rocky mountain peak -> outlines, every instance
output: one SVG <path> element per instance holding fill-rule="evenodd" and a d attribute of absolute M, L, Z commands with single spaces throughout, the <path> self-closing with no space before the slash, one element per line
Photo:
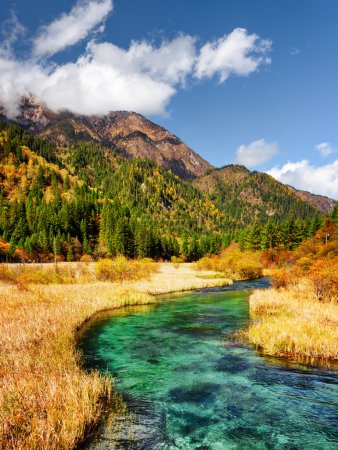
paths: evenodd
<path fill-rule="evenodd" d="M 58 145 L 63 146 L 71 145 L 74 141 L 92 141 L 100 143 L 104 147 L 111 148 L 129 158 L 150 158 L 165 168 L 171 170 L 183 179 L 190 180 L 205 174 L 212 166 L 177 137 L 162 127 L 155 124 L 143 116 L 134 112 L 122 111 L 112 112 L 104 116 L 83 116 L 74 114 L 67 111 L 62 111 L 57 113 L 52 111 L 35 97 L 31 96 L 22 100 L 19 116 L 15 119 L 17 123 L 41 137 L 48 138 Z"/>

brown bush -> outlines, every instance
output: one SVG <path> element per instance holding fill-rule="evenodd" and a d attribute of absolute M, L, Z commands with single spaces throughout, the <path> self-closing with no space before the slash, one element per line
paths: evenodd
<path fill-rule="evenodd" d="M 196 264 L 197 270 L 211 270 L 223 273 L 226 276 L 235 279 L 250 279 L 262 276 L 263 265 L 260 260 L 260 254 L 253 252 L 242 252 L 236 249 L 230 249 L 222 253 L 222 257 L 217 256 L 205 257 L 198 261 Z"/>
<path fill-rule="evenodd" d="M 80 262 L 89 263 L 93 261 L 93 259 L 90 255 L 86 254 L 85 254 L 81 256 L 80 261 Z"/>
<path fill-rule="evenodd" d="M 171 262 L 174 266 L 177 270 L 178 269 L 180 264 L 184 262 L 184 259 L 180 257 L 174 256 L 171 257 Z"/>
<path fill-rule="evenodd" d="M 309 273 L 310 280 L 312 281 L 317 299 L 321 301 L 338 301 L 338 257 L 332 258 L 325 257 L 317 260 L 311 267 Z"/>
<path fill-rule="evenodd" d="M 297 271 L 298 269 L 301 274 L 307 274 L 314 261 L 313 257 L 309 256 L 303 256 L 297 260 L 296 265 Z"/>
<path fill-rule="evenodd" d="M 130 280 L 136 280 L 149 277 L 153 273 L 157 272 L 157 267 L 153 260 L 147 258 L 139 261 L 129 260 L 123 256 L 118 256 L 112 260 L 110 259 L 105 259 L 101 260 L 95 264 L 95 269 L 94 269 L 96 277 L 100 280 L 107 281 L 120 282 Z"/>
<path fill-rule="evenodd" d="M 273 271 L 271 275 L 271 286 L 276 289 L 285 288 L 289 286 L 294 284 L 295 280 L 295 277 L 290 270 L 291 269 L 278 269 L 274 271 Z"/>

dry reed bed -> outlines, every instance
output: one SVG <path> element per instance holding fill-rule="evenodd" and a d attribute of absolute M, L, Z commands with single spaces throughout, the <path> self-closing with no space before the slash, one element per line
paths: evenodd
<path fill-rule="evenodd" d="M 89 427 L 97 422 L 102 406 L 102 399 L 110 395 L 113 401 L 118 403 L 118 399 L 111 390 L 111 381 L 95 372 L 87 373 L 80 368 L 78 354 L 75 347 L 75 330 L 96 312 L 128 305 L 139 305 L 152 303 L 155 299 L 147 293 L 164 293 L 173 291 L 215 286 L 227 284 L 227 280 L 213 279 L 200 279 L 187 264 L 177 269 L 168 264 L 163 264 L 159 272 L 147 281 L 118 284 L 99 282 L 86 284 L 44 285 L 33 285 L 25 286 L 0 283 L 1 306 L 0 311 L 0 449 L 71 449 L 82 439 Z"/>
<path fill-rule="evenodd" d="M 140 292 L 145 292 L 152 295 L 158 295 L 176 292 L 188 291 L 195 289 L 201 289 L 215 287 L 220 287 L 232 284 L 232 280 L 226 277 L 220 278 L 214 271 L 206 270 L 196 271 L 192 263 L 187 263 L 180 264 L 176 266 L 168 263 L 159 264 L 159 271 L 152 276 L 151 280 L 142 280 L 131 283 L 130 286 L 134 289 Z"/>
<path fill-rule="evenodd" d="M 329 359 L 338 360 L 338 303 L 323 303 L 318 301 L 307 281 L 303 280 L 296 286 L 281 290 L 271 289 L 263 291 L 255 291 L 250 298 L 250 308 L 254 322 L 249 328 L 246 334 L 251 343 L 266 354 L 273 355 L 292 355 L 300 358 Z"/>

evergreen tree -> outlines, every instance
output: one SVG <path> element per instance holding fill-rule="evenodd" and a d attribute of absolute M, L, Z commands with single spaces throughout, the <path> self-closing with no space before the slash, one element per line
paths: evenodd
<path fill-rule="evenodd" d="M 273 223 L 271 219 L 265 224 L 265 225 L 262 230 L 261 235 L 261 249 L 265 250 L 266 249 L 271 249 L 275 247 L 277 242 L 276 235 L 276 228 Z"/>
<path fill-rule="evenodd" d="M 117 222 L 114 237 L 114 246 L 116 254 L 120 254 L 124 255 L 128 257 L 134 257 L 134 247 L 133 236 L 130 229 L 128 221 L 126 217 L 121 217 Z"/>

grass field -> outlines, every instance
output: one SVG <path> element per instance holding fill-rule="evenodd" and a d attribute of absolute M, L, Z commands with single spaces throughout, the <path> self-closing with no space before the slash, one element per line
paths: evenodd
<path fill-rule="evenodd" d="M 111 381 L 95 372 L 88 373 L 81 369 L 80 356 L 75 345 L 76 330 L 96 312 L 128 305 L 141 305 L 157 302 L 153 295 L 229 284 L 229 280 L 212 277 L 212 271 L 196 272 L 189 263 L 175 266 L 168 264 L 156 264 L 152 274 L 148 273 L 146 279 L 117 283 L 96 281 L 92 276 L 91 266 L 69 265 L 70 273 L 64 264 L 64 277 L 60 285 L 53 275 L 40 273 L 38 278 L 28 273 L 34 266 L 29 266 L 26 271 L 20 266 L 8 271 L 6 267 L 1 266 L 0 296 L 1 300 L 0 317 L 0 449 L 71 449 L 82 439 L 91 426 L 95 425 L 100 415 L 104 399 L 108 399 L 119 408 L 119 402 L 112 389 Z M 53 271 L 53 265 L 34 268 L 40 271 Z M 49 279 L 50 284 L 36 284 L 40 280 Z"/>
<path fill-rule="evenodd" d="M 272 289 L 264 291 L 255 291 L 250 298 L 250 307 L 253 323 L 245 334 L 251 343 L 258 349 L 266 354 L 273 355 L 287 355 L 306 360 L 330 359 L 338 360 L 338 304 L 334 302 L 319 302 L 310 286 L 308 280 L 304 279 L 294 286 L 282 289 Z"/>

